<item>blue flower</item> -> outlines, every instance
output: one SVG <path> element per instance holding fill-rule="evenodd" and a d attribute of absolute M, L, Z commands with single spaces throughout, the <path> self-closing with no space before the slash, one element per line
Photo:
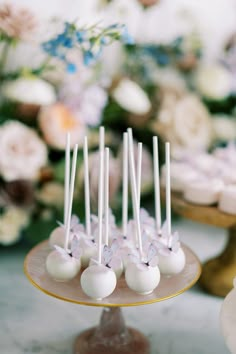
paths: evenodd
<path fill-rule="evenodd" d="M 78 42 L 79 43 L 83 43 L 86 39 L 86 32 L 83 30 L 78 30 L 80 31 L 76 31 L 76 38 Z"/>
<path fill-rule="evenodd" d="M 92 64 L 95 60 L 95 59 L 94 55 L 91 50 L 87 50 L 89 51 L 84 51 L 83 54 L 83 61 L 85 66 L 88 66 Z"/>
<path fill-rule="evenodd" d="M 67 62 L 66 69 L 69 74 L 72 74 L 76 72 L 77 68 L 75 64 L 71 62 Z"/>
<path fill-rule="evenodd" d="M 76 66 L 72 63 L 67 61 L 67 55 L 70 49 L 79 47 L 83 52 L 83 59 L 86 66 L 90 65 L 96 61 L 99 57 L 104 46 L 108 45 L 116 40 L 121 40 L 127 44 L 134 44 L 133 38 L 129 34 L 126 27 L 120 24 L 114 24 L 109 26 L 105 28 L 101 28 L 98 26 L 94 26 L 87 28 L 77 29 L 75 24 L 66 22 L 64 26 L 64 30 L 55 37 L 48 41 L 42 44 L 42 49 L 52 57 L 56 57 L 65 63 L 67 68 L 67 72 L 75 72 Z"/>
<path fill-rule="evenodd" d="M 121 39 L 125 44 L 132 45 L 134 44 L 134 40 L 132 36 L 130 35 L 126 26 L 123 26 L 123 28 L 121 32 Z"/>
<path fill-rule="evenodd" d="M 72 38 L 67 35 L 69 34 L 63 33 L 61 34 L 59 34 L 56 39 L 57 44 L 67 48 L 73 48 L 73 40 Z"/>

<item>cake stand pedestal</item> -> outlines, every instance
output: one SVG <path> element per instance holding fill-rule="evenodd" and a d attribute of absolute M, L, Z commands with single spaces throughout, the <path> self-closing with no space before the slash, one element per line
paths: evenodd
<path fill-rule="evenodd" d="M 79 354 L 96 354 L 100 353 L 105 354 L 128 354 L 132 353 L 139 354 L 150 354 L 150 344 L 146 337 L 140 332 L 135 329 L 126 327 L 122 312 L 120 307 L 112 307 L 110 308 L 104 308 L 101 317 L 100 324 L 96 327 L 86 330 L 79 335 L 75 342 L 75 349 L 74 353 Z"/>
<path fill-rule="evenodd" d="M 118 280 L 116 289 L 110 296 L 100 301 L 91 299 L 84 294 L 80 285 L 80 274 L 72 280 L 67 282 L 56 282 L 48 275 L 45 268 L 45 264 L 47 256 L 51 250 L 48 245 L 48 241 L 44 241 L 33 248 L 26 257 L 24 264 L 24 270 L 27 277 L 34 286 L 46 294 L 62 300 L 78 304 L 90 306 L 104 307 L 99 326 L 84 331 L 76 338 L 74 349 L 74 354 L 129 354 L 133 353 L 138 354 L 150 354 L 150 345 L 148 339 L 140 332 L 132 328 L 126 327 L 120 307 L 145 305 L 169 299 L 182 293 L 187 290 L 195 284 L 199 278 L 201 273 L 201 265 L 196 255 L 185 245 L 182 246 L 186 256 L 186 264 L 184 270 L 178 275 L 171 277 L 162 277 L 158 287 L 150 295 L 139 295 L 129 289 L 126 284 L 123 276 Z"/>
<path fill-rule="evenodd" d="M 209 207 L 196 205 L 185 201 L 180 193 L 172 192 L 172 209 L 178 214 L 191 220 L 227 229 L 228 231 L 228 242 L 222 254 L 206 262 L 203 266 L 202 274 L 199 282 L 206 291 L 212 294 L 225 297 L 233 287 L 233 280 L 236 274 L 236 215 L 232 215 L 221 212 L 216 206 Z"/>

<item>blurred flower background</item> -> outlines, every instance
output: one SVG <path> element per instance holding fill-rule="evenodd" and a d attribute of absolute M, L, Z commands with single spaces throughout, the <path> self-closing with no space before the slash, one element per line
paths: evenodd
<path fill-rule="evenodd" d="M 133 127 L 135 139 L 144 141 L 142 188 L 142 199 L 148 202 L 153 196 L 153 183 L 151 147 L 151 136 L 157 134 L 162 141 L 169 140 L 171 144 L 171 154 L 174 159 L 179 159 L 187 153 L 210 151 L 217 146 L 223 146 L 236 139 L 236 5 L 235 0 L 199 2 L 160 0 L 91 0 L 75 5 L 66 2 L 69 15 L 65 18 L 65 1 L 60 0 L 48 16 L 43 3 L 34 7 L 27 1 L 0 2 L 0 244 L 9 245 L 21 240 L 33 244 L 47 237 L 63 214 L 64 152 L 67 131 L 71 133 L 71 148 L 79 142 L 78 169 L 74 204 L 75 212 L 83 219 L 84 210 L 83 195 L 83 168 L 82 147 L 84 136 L 88 135 L 92 209 L 96 210 L 98 169 L 98 127 L 103 123 L 106 128 L 106 142 L 112 149 L 110 165 L 110 203 L 119 219 L 121 215 L 122 133 L 127 127 Z M 227 19 L 223 31 L 220 24 L 225 15 Z M 211 19 L 204 10 L 205 5 L 211 13 Z"/>

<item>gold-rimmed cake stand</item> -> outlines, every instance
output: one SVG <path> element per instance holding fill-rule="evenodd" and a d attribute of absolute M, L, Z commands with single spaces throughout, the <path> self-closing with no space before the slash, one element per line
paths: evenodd
<path fill-rule="evenodd" d="M 233 287 L 233 280 L 236 275 L 236 215 L 227 214 L 221 211 L 215 206 L 201 206 L 185 201 L 181 193 L 173 192 L 172 191 L 171 196 L 172 209 L 178 214 L 184 217 L 200 223 L 204 223 L 210 225 L 228 229 L 228 242 L 222 254 L 206 262 L 203 266 L 202 274 L 200 278 L 200 283 L 205 290 L 210 293 L 219 296 L 226 296 Z M 162 191 L 163 197 L 164 199 L 164 191 Z"/>
<path fill-rule="evenodd" d="M 28 254 L 25 259 L 24 266 L 24 272 L 31 283 L 37 288 L 43 292 L 58 299 L 82 305 L 104 307 L 99 326 L 87 330 L 80 334 L 76 339 L 74 353 L 79 354 L 128 354 L 132 353 L 139 354 L 150 354 L 150 348 L 149 342 L 145 336 L 135 329 L 126 327 L 121 311 L 121 307 L 130 306 L 138 306 L 166 300 L 182 293 L 187 290 L 195 284 L 199 278 L 201 273 L 201 266 L 197 257 L 187 246 L 182 245 L 186 256 L 186 264 L 184 269 L 180 274 L 168 278 L 162 277 L 158 287 L 149 295 L 139 295 L 132 291 L 127 287 L 123 276 L 118 280 L 116 289 L 110 296 L 100 301 L 91 299 L 83 293 L 80 284 L 80 274 L 72 280 L 67 282 L 55 282 L 47 273 L 45 267 L 46 258 L 51 250 L 47 240 L 34 247 Z"/>

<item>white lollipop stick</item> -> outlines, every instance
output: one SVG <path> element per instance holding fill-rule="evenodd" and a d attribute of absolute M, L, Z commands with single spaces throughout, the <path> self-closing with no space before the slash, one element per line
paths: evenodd
<path fill-rule="evenodd" d="M 88 150 L 87 135 L 84 139 L 83 153 L 84 155 L 84 181 L 85 201 L 85 207 L 86 227 L 86 232 L 87 236 L 90 236 L 91 234 L 91 227 L 90 204 L 90 195 L 89 178 L 89 174 L 88 155 Z"/>
<path fill-rule="evenodd" d="M 166 172 L 166 211 L 167 229 L 167 234 L 170 241 L 171 235 L 171 195 L 170 176 L 170 144 L 171 143 L 167 142 L 165 144 L 165 154 Z"/>
<path fill-rule="evenodd" d="M 138 205 L 138 201 L 137 190 L 136 179 L 134 165 L 134 157 L 132 153 L 132 137 L 129 129 L 128 133 L 129 141 L 129 159 L 130 165 L 131 183 L 131 187 L 133 207 L 134 215 L 134 220 L 135 218 L 137 233 L 140 256 L 141 260 L 143 255 L 142 242 L 141 232 L 140 223 L 140 213 Z"/>
<path fill-rule="evenodd" d="M 154 136 L 153 139 L 153 154 L 154 174 L 154 181 L 155 201 L 155 216 L 156 222 L 157 234 L 160 234 L 161 230 L 161 210 L 160 193 L 160 189 L 159 170 L 159 164 L 158 145 L 158 140 L 157 136 Z"/>
<path fill-rule="evenodd" d="M 76 171 L 77 157 L 78 148 L 78 144 L 76 144 L 73 151 L 72 169 L 71 173 L 70 186 L 69 198 L 68 205 L 67 217 L 66 228 L 66 235 L 65 239 L 64 248 L 67 252 L 69 251 L 68 248 L 69 243 L 70 229 L 71 217 L 73 200 L 74 188 Z"/>
<path fill-rule="evenodd" d="M 64 176 L 65 174 L 64 185 L 64 226 L 66 225 L 67 221 L 68 202 L 69 198 L 69 194 L 70 174 L 70 135 L 71 134 L 67 133 L 66 137 L 66 141 L 65 160 L 65 169 Z"/>
<path fill-rule="evenodd" d="M 128 134 L 124 132 L 123 137 L 123 182 L 122 209 L 122 223 L 123 235 L 127 237 L 127 232 L 128 212 Z"/>
<path fill-rule="evenodd" d="M 109 148 L 105 148 L 105 176 L 104 180 L 105 188 L 105 226 L 105 244 L 108 245 L 109 243 Z"/>
<path fill-rule="evenodd" d="M 131 139 L 131 145 L 130 147 L 130 143 L 128 149 L 131 149 L 131 153 L 133 157 L 134 155 L 134 148 L 133 137 L 133 133 L 132 128 L 128 128 L 127 130 L 129 138 L 130 141 Z M 134 167 L 135 177 L 136 175 L 136 167 L 134 163 Z"/>
<path fill-rule="evenodd" d="M 99 176 L 98 197 L 98 229 L 99 227 L 98 234 L 98 263 L 101 264 L 102 258 L 102 233 L 103 213 L 103 203 L 104 183 L 104 127 L 100 127 L 99 138 L 99 153 L 100 157 L 99 172 Z"/>
<path fill-rule="evenodd" d="M 132 128 L 128 128 L 127 130 L 128 134 L 128 151 L 131 151 L 132 156 L 134 156 L 134 150 L 133 135 Z M 138 239 L 137 230 L 136 231 L 134 234 L 134 243 L 136 244 L 138 243 Z M 132 205 L 135 205 L 135 202 L 133 193 L 131 193 L 132 203 Z M 136 177 L 136 172 L 135 163 L 134 165 L 134 169 L 135 179 Z M 133 209 L 133 217 L 135 220 L 134 211 L 134 206 Z M 130 168 L 131 170 L 131 167 Z M 130 172 L 131 174 L 131 171 Z"/>
<path fill-rule="evenodd" d="M 138 143 L 138 151 L 137 168 L 137 190 L 138 204 L 138 208 L 140 208 L 141 189 L 141 176 L 142 160 L 142 143 Z"/>

